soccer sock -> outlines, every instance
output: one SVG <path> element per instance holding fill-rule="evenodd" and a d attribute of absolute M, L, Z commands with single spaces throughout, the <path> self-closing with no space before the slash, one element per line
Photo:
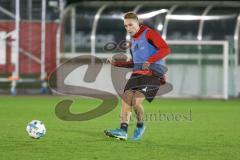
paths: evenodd
<path fill-rule="evenodd" d="M 137 122 L 136 128 L 137 127 L 138 128 L 142 128 L 143 126 L 143 122 Z"/>
<path fill-rule="evenodd" d="M 125 131 L 127 132 L 128 128 L 128 124 L 126 123 L 121 123 L 121 124 L 120 128 Z"/>

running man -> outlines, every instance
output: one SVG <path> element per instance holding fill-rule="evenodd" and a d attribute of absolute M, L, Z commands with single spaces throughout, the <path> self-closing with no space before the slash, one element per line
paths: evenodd
<path fill-rule="evenodd" d="M 142 103 L 145 99 L 150 102 L 153 100 L 158 91 L 160 85 L 165 83 L 164 79 L 163 62 L 163 58 L 170 53 L 170 49 L 166 43 L 158 32 L 144 25 L 140 25 L 137 15 L 133 12 L 129 12 L 124 15 L 124 25 L 126 30 L 131 37 L 131 46 L 130 50 L 132 58 L 131 60 L 124 63 L 114 62 L 111 58 L 107 61 L 115 66 L 122 67 L 133 67 L 133 72 L 124 89 L 124 94 L 123 92 L 122 98 L 121 119 L 120 128 L 109 130 L 104 131 L 105 135 L 111 137 L 116 138 L 122 140 L 127 140 L 128 136 L 128 125 L 131 117 L 132 109 L 136 112 L 137 123 L 131 140 L 139 140 L 142 136 L 145 130 L 144 119 L 144 109 Z"/>

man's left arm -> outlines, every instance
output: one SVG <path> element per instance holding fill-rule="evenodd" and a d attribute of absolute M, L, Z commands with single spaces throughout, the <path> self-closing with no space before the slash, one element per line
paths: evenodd
<path fill-rule="evenodd" d="M 143 69 L 147 69 L 151 63 L 154 63 L 159 60 L 163 58 L 169 54 L 170 53 L 170 49 L 166 42 L 163 40 L 161 36 L 157 31 L 153 30 L 149 30 L 146 35 L 146 37 L 149 43 L 153 45 L 157 50 L 156 53 L 149 57 L 147 61 L 144 63 L 143 68 Z"/>

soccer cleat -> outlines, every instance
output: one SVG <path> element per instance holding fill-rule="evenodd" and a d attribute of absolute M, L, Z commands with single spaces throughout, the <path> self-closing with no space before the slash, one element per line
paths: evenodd
<path fill-rule="evenodd" d="M 133 138 L 132 136 L 132 140 L 136 140 L 134 141 L 139 140 L 140 140 L 142 136 L 144 133 L 146 127 L 144 126 L 140 128 L 136 127 L 138 128 L 135 128 Z"/>
<path fill-rule="evenodd" d="M 127 140 L 128 135 L 127 132 L 121 129 L 117 129 L 113 130 L 105 130 L 104 132 L 106 136 L 114 138 L 121 140 Z"/>

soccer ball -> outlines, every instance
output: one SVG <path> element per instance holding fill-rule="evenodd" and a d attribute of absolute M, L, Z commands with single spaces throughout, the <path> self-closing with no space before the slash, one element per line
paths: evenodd
<path fill-rule="evenodd" d="M 36 139 L 40 139 L 40 138 L 44 137 L 45 133 L 46 135 L 46 130 L 45 126 L 41 121 L 37 120 L 33 120 L 29 123 L 28 124 L 26 128 L 26 130 L 29 136 Z"/>

